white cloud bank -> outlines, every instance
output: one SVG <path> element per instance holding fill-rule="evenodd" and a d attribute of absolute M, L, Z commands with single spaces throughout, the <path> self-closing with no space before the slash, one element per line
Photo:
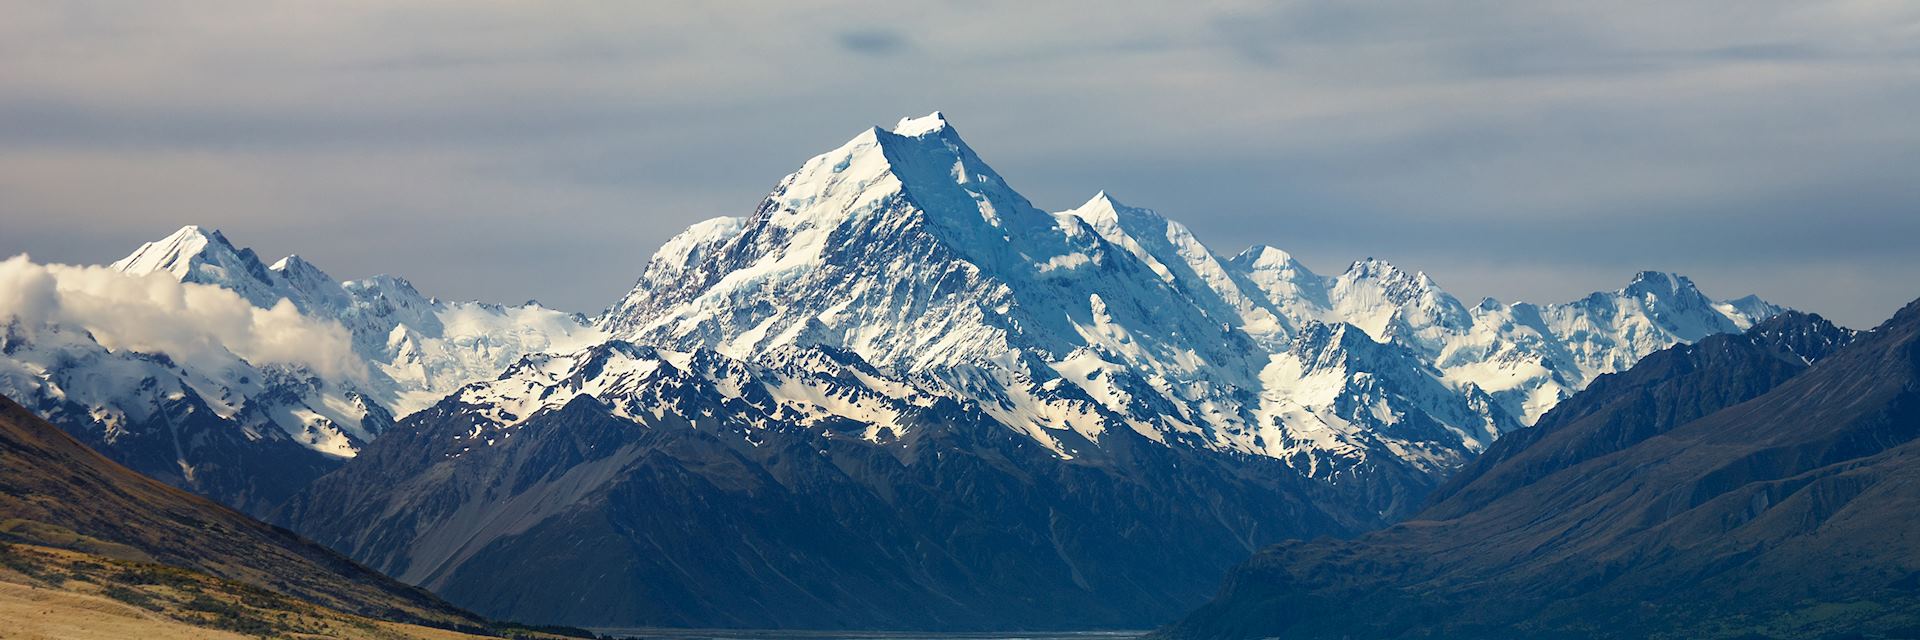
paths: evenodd
<path fill-rule="evenodd" d="M 284 300 L 271 309 L 259 309 L 229 290 L 209 285 L 182 283 L 162 275 L 132 276 L 97 266 L 42 265 L 23 254 L 0 262 L 0 322 L 17 320 L 26 329 L 48 325 L 84 328 L 106 349 L 165 355 L 187 367 L 219 367 L 235 355 L 253 365 L 300 365 L 327 379 L 365 381 L 369 370 L 353 351 L 351 336 L 339 323 L 308 318 Z"/>

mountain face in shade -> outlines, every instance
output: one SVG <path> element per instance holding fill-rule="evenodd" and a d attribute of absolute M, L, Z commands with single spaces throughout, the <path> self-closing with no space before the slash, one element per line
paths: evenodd
<path fill-rule="evenodd" d="M 1073 446 L 1082 453 L 1069 461 L 998 423 L 978 405 L 924 392 L 839 350 L 780 349 L 751 364 L 708 351 L 668 352 L 616 341 L 571 356 L 530 358 L 494 382 L 477 384 L 414 416 L 288 504 L 277 518 L 380 569 L 490 615 L 582 625 L 795 628 L 1078 628 L 1151 624 L 1194 602 L 1223 569 L 1273 534 L 1356 530 L 1369 524 L 1324 511 L 1328 489 L 1267 458 L 1230 458 L 1158 443 L 1127 430 Z"/>
<path fill-rule="evenodd" d="M 1909 520 L 1920 499 L 1920 301 L 1871 332 L 1854 335 L 1807 316 L 1787 314 L 1739 336 L 1718 336 L 1651 356 L 1624 374 L 1606 376 L 1544 417 L 1537 430 L 1500 444 L 1443 490 L 1430 508 L 1408 522 L 1349 541 L 1291 542 L 1263 551 L 1233 573 L 1218 598 L 1161 634 L 1176 638 L 1499 637 L 1783 637 L 1909 637 L 1920 598 L 1920 555 Z"/>
<path fill-rule="evenodd" d="M 0 396 L 0 540 L 50 546 L 181 567 L 281 593 L 314 604 L 374 618 L 474 627 L 484 622 L 419 589 L 396 582 L 287 531 L 260 522 L 209 501 L 148 479 L 103 457 L 9 399 Z"/>
<path fill-rule="evenodd" d="M 1271 248 L 1223 259 L 1177 223 L 1103 194 L 1069 212 L 1036 209 L 966 145 L 942 115 L 867 130 L 787 176 L 750 216 L 701 222 L 659 249 L 632 290 L 593 323 L 606 340 L 581 349 L 531 354 L 407 417 L 272 516 L 277 521 L 487 615 L 578 625 L 966 629 L 1133 627 L 1155 624 L 1202 602 L 1223 572 L 1255 549 L 1286 538 L 1358 534 L 1414 512 L 1449 473 L 1589 380 L 1667 346 L 1745 327 L 1780 310 L 1760 302 L 1714 303 L 1681 277 L 1648 271 L 1625 288 L 1563 305 L 1462 305 L 1428 276 L 1369 258 L 1326 278 Z"/>

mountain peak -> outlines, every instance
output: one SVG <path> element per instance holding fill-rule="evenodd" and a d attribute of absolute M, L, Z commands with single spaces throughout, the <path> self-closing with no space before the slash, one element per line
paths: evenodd
<path fill-rule="evenodd" d="M 1079 218 L 1099 228 L 1102 224 L 1123 224 L 1128 225 L 1145 223 L 1164 225 L 1170 222 L 1165 217 L 1150 209 L 1129 206 L 1112 197 L 1107 191 L 1101 190 L 1080 207 L 1063 212 Z"/>
<path fill-rule="evenodd" d="M 1037 209 L 1017 193 L 948 126 L 944 117 L 936 113 L 925 117 L 903 119 L 894 132 L 871 127 L 833 151 L 811 158 L 800 170 L 788 176 L 770 198 L 764 221 L 775 227 L 793 230 L 838 228 L 853 221 L 886 218 L 898 213 L 917 211 L 952 238 L 967 237 L 988 238 L 1038 232 L 1055 224 L 1053 217 Z M 907 207 L 894 206 L 896 197 L 910 203 Z"/>
<path fill-rule="evenodd" d="M 160 272 L 168 273 L 180 281 L 207 284 L 232 285 L 246 278 L 264 284 L 272 280 L 267 268 L 251 249 L 236 248 L 220 231 L 188 224 L 163 239 L 144 244 L 125 258 L 111 264 L 108 268 L 132 275 L 143 275 Z"/>
<path fill-rule="evenodd" d="M 884 152 L 890 163 L 898 164 L 925 157 L 956 160 L 967 165 L 970 173 L 986 167 L 979 157 L 961 138 L 957 130 L 938 111 L 926 116 L 902 118 L 891 131 L 875 127 L 856 138 L 856 142 L 862 141 L 871 135 L 877 148 Z"/>
<path fill-rule="evenodd" d="M 950 130 L 950 125 L 943 113 L 937 110 L 927 115 L 919 117 L 902 117 L 891 132 L 897 135 L 912 137 L 917 137 Z"/>
<path fill-rule="evenodd" d="M 287 275 L 291 277 L 295 275 L 317 275 L 325 278 L 325 273 L 317 267 L 297 254 L 291 254 L 269 266 L 269 270 Z"/>
<path fill-rule="evenodd" d="M 112 263 L 111 268 L 126 273 L 138 275 L 162 271 L 185 277 L 194 259 L 210 249 L 234 251 L 233 247 L 218 230 L 205 229 L 197 225 L 187 225 L 160 240 L 144 243 L 126 258 Z"/>
<path fill-rule="evenodd" d="M 1399 273 L 1399 269 L 1385 260 L 1369 256 L 1350 264 L 1347 273 L 1362 277 L 1381 277 Z"/>
<path fill-rule="evenodd" d="M 1731 316 L 1736 316 L 1736 323 L 1754 324 L 1790 310 L 1786 308 L 1767 301 L 1754 294 L 1749 295 L 1723 302 L 1716 305 L 1722 312 Z"/>
<path fill-rule="evenodd" d="M 199 225 L 189 224 L 181 227 L 161 241 L 196 239 L 232 245 L 218 229 L 203 227 Z"/>
<path fill-rule="evenodd" d="M 1102 191 L 1078 207 L 1064 211 L 1062 214 L 1077 218 L 1093 226 L 1097 229 L 1106 226 L 1119 225 L 1121 208 L 1117 203 L 1106 197 L 1105 192 Z"/>
<path fill-rule="evenodd" d="M 1242 265 L 1249 270 L 1255 270 L 1265 268 L 1274 268 L 1291 267 L 1298 264 L 1296 259 L 1287 251 L 1267 245 L 1253 245 L 1231 259 L 1233 263 Z"/>
<path fill-rule="evenodd" d="M 175 241 L 199 240 L 231 247 L 233 245 L 219 229 L 192 224 L 183 226 L 165 238 L 160 242 Z"/>
<path fill-rule="evenodd" d="M 1716 303 L 1703 292 L 1687 277 L 1669 272 L 1653 271 L 1641 271 L 1617 294 L 1623 297 L 1637 299 L 1670 313 L 1677 313 L 1700 317 L 1713 326 L 1706 333 L 1740 331 L 1762 318 L 1749 318 L 1733 307 Z M 1661 321 L 1678 321 L 1677 317 L 1663 317 Z M 1689 335 L 1689 340 L 1697 339 L 1705 335 Z M 1748 305 L 1757 307 L 1771 305 Z"/>
<path fill-rule="evenodd" d="M 399 292 L 410 298 L 426 299 L 407 278 L 389 274 L 377 274 L 371 277 L 343 282 L 342 286 L 350 290 L 386 292 Z"/>
<path fill-rule="evenodd" d="M 1623 291 L 1628 293 L 1651 294 L 1663 297 L 1690 291 L 1698 292 L 1694 284 L 1688 277 L 1661 271 L 1644 270 L 1637 273 Z"/>
<path fill-rule="evenodd" d="M 1770 345 L 1785 353 L 1798 357 L 1808 364 L 1821 360 L 1848 344 L 1858 336 L 1859 332 L 1836 325 L 1817 314 L 1787 310 L 1759 322 L 1745 332 L 1744 336 L 1761 344 Z"/>
<path fill-rule="evenodd" d="M 1349 281 L 1366 280 L 1375 280 L 1394 285 L 1404 285 L 1422 289 L 1438 289 L 1437 284 L 1423 271 L 1407 272 L 1384 260 L 1372 257 L 1368 257 L 1352 263 L 1346 273 L 1341 276 L 1341 280 Z"/>
<path fill-rule="evenodd" d="M 274 293 L 287 297 L 303 310 L 311 310 L 314 304 L 325 303 L 335 305 L 346 305 L 345 294 L 339 282 L 325 272 L 296 254 L 285 257 L 269 267 L 269 271 L 279 276 L 281 288 Z"/>

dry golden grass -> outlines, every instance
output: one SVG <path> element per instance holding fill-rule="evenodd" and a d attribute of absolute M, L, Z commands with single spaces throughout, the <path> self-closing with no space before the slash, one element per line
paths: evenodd
<path fill-rule="evenodd" d="M 211 640 L 242 639 L 248 636 L 191 626 L 108 598 L 59 589 L 0 582 L 0 640 L 117 640 L 129 638 L 146 638 L 156 640 L 206 639 Z"/>
<path fill-rule="evenodd" d="M 40 546 L 9 544 L 0 546 L 0 640 L 113 640 L 136 638 L 151 640 L 219 640 L 251 638 L 342 638 L 376 640 L 466 640 L 490 637 L 365 618 L 308 604 L 243 584 L 176 568 Z"/>
<path fill-rule="evenodd" d="M 0 396 L 0 638 L 289 638 L 452 639 L 502 636 L 528 640 L 559 637 L 513 625 L 491 622 L 455 607 L 418 588 L 402 584 L 298 536 L 140 475 L 107 459 L 9 399 Z M 491 636 L 442 631 L 437 627 L 463 630 Z"/>
<path fill-rule="evenodd" d="M 12 401 L 0 397 L 0 540 L 77 551 L 108 558 L 164 564 L 267 589 L 313 604 L 366 617 L 458 628 L 488 628 L 488 621 L 445 603 L 427 592 L 371 571 L 325 548 L 240 513 L 140 475 L 109 460 Z"/>

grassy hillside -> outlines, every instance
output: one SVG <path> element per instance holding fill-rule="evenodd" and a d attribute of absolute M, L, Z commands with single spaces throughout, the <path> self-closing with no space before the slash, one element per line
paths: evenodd
<path fill-rule="evenodd" d="M 166 637 L 173 629 L 185 637 L 225 637 L 221 633 L 253 637 L 454 638 L 474 633 L 516 637 L 542 634 L 493 623 L 448 604 L 424 590 L 400 583 L 287 531 L 142 476 L 110 461 L 7 398 L 0 397 L 0 622 L 0 638 Z"/>
<path fill-rule="evenodd" d="M 114 639 L 136 637 L 156 640 L 197 638 L 312 637 L 399 640 L 456 640 L 492 637 L 374 619 L 317 606 L 253 586 L 175 567 L 39 546 L 0 543 L 0 621 L 0 638 Z"/>

